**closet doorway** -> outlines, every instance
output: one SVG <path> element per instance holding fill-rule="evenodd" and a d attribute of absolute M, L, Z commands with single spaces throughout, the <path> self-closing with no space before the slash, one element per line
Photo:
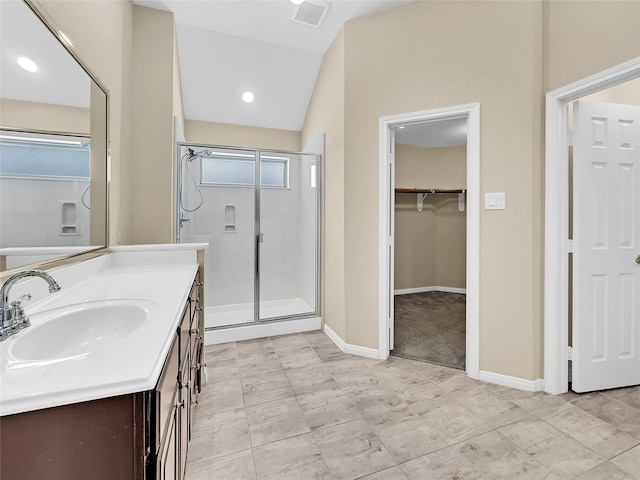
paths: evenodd
<path fill-rule="evenodd" d="M 468 377 L 478 378 L 479 374 L 479 149 L 479 103 L 380 118 L 380 332 L 379 359 L 394 355 L 466 370 Z"/>
<path fill-rule="evenodd" d="M 395 131 L 394 206 L 394 342 L 391 355 L 465 370 L 466 348 L 466 155 L 467 118 L 461 117 L 397 127 Z"/>

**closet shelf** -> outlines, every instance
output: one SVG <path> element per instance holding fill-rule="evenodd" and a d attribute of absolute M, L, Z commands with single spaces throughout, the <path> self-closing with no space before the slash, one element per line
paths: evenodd
<path fill-rule="evenodd" d="M 464 212 L 465 206 L 466 189 L 420 189 L 416 188 L 412 189 L 408 188 L 395 188 L 395 193 L 402 193 L 417 194 L 417 202 L 416 206 L 418 212 L 422 212 L 424 201 L 428 195 L 437 194 L 458 194 L 458 212 Z"/>
<path fill-rule="evenodd" d="M 466 189 L 436 189 L 404 188 L 395 188 L 395 193 L 425 194 L 423 193 L 432 194 L 455 194 L 466 193 Z"/>

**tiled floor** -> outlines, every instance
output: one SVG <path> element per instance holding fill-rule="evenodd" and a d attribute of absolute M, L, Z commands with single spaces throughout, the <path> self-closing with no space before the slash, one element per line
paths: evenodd
<path fill-rule="evenodd" d="M 278 480 L 347 479 L 388 480 L 489 479 L 608 480 L 640 479 L 640 387 L 580 395 L 571 393 L 561 396 L 528 393 L 468 379 L 462 371 L 396 358 L 381 362 L 343 354 L 322 332 L 313 332 L 206 347 L 209 379 L 200 398 L 188 457 L 187 480 L 213 480 L 269 479 Z"/>

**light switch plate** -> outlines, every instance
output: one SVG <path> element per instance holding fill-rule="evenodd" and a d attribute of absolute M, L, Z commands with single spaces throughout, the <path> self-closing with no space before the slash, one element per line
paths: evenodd
<path fill-rule="evenodd" d="M 506 198 L 504 192 L 500 192 L 496 193 L 485 193 L 485 210 L 502 210 L 506 208 Z"/>

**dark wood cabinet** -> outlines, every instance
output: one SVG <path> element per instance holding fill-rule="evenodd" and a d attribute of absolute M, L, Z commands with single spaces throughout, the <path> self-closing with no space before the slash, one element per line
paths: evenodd
<path fill-rule="evenodd" d="M 199 394 L 203 354 L 202 319 L 200 314 L 201 284 L 198 274 L 184 308 L 183 315 L 156 386 L 153 390 L 0 417 L 0 479 L 5 480 L 19 480 L 35 478 L 42 480 L 78 479 L 107 480 L 180 480 L 184 478 L 193 411 Z"/>
<path fill-rule="evenodd" d="M 157 417 L 159 422 L 168 425 L 168 431 L 161 436 L 154 449 L 157 460 L 156 464 L 157 480 L 163 480 L 169 478 L 180 480 L 184 478 L 193 413 L 201 386 L 201 375 L 203 348 L 203 338 L 200 334 L 201 328 L 201 286 L 200 278 L 198 274 L 190 291 L 189 297 L 184 309 L 174 344 L 175 352 L 173 348 L 168 358 L 156 391 L 158 396 L 163 396 L 161 385 L 163 378 L 175 378 L 174 399 L 171 412 L 160 408 Z M 174 472 L 172 477 L 165 477 L 167 471 Z M 175 355 L 175 364 L 171 361 Z M 198 357 L 200 361 L 194 361 Z"/>
<path fill-rule="evenodd" d="M 5 480 L 16 480 L 35 479 L 41 480 L 80 479 L 111 480 L 144 478 L 147 453 L 145 447 L 143 426 L 145 422 L 144 394 L 139 393 L 108 398 L 0 417 L 0 479 Z"/>

